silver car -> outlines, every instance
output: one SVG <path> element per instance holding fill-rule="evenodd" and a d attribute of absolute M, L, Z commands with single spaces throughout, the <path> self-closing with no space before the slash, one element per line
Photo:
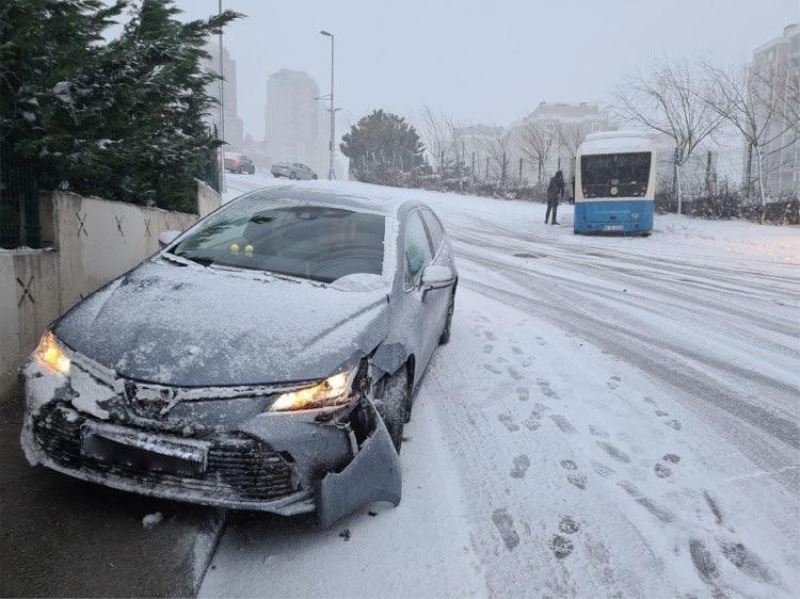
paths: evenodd
<path fill-rule="evenodd" d="M 316 511 L 325 527 L 371 501 L 400 502 L 401 478 L 398 456 L 416 389 L 437 346 L 448 341 L 458 279 L 448 239 L 439 219 L 427 205 L 410 201 L 395 202 L 291 187 L 279 187 L 254 192 L 230 202 L 166 244 L 162 251 L 83 300 L 52 325 L 21 372 L 25 405 L 22 444 L 29 461 L 87 481 L 149 495 L 223 507 L 261 510 L 287 515 Z"/>
<path fill-rule="evenodd" d="M 284 162 L 273 163 L 271 170 L 271 174 L 276 178 L 283 177 L 294 180 L 306 180 L 317 179 L 317 174 L 310 168 L 304 164 L 300 163 Z"/>

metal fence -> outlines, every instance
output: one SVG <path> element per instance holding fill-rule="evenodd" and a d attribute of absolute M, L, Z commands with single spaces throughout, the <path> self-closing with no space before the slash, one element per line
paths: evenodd
<path fill-rule="evenodd" d="M 35 170 L 31 163 L 0 154 L 0 247 L 10 249 L 22 246 L 37 248 L 41 246 L 41 230 L 39 214 L 39 196 Z"/>

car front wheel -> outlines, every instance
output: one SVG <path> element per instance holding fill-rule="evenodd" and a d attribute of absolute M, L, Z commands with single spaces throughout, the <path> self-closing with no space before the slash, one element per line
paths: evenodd
<path fill-rule="evenodd" d="M 409 381 L 408 367 L 404 366 L 397 372 L 386 380 L 382 400 L 377 407 L 397 451 L 399 454 L 402 443 L 404 425 L 407 420 L 408 407 L 410 402 L 411 392 Z"/>
<path fill-rule="evenodd" d="M 441 345 L 447 344 L 450 340 L 452 319 L 454 310 L 455 293 L 454 291 L 451 295 L 444 327 L 440 336 L 439 343 Z"/>

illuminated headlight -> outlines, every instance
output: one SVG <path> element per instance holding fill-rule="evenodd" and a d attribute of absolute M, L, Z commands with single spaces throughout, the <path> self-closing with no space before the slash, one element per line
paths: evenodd
<path fill-rule="evenodd" d="M 358 367 L 338 373 L 315 385 L 294 391 L 281 394 L 271 406 L 270 411 L 277 412 L 301 410 L 318 408 L 331 407 L 348 403 L 351 398 L 351 389 Z"/>
<path fill-rule="evenodd" d="M 59 374 L 68 375 L 70 369 L 71 361 L 51 331 L 47 331 L 42 337 L 34 353 L 39 362 L 53 371 Z"/>

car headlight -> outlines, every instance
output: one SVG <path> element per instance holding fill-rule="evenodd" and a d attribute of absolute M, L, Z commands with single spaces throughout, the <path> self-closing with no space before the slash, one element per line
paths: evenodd
<path fill-rule="evenodd" d="M 68 375 L 70 369 L 71 361 L 51 331 L 47 331 L 42 337 L 35 351 L 35 355 L 39 362 L 58 374 Z"/>
<path fill-rule="evenodd" d="M 355 368 L 338 373 L 315 385 L 281 394 L 271 406 L 269 410 L 273 412 L 292 411 L 328 407 L 345 404 L 350 401 L 352 385 L 358 368 Z"/>

